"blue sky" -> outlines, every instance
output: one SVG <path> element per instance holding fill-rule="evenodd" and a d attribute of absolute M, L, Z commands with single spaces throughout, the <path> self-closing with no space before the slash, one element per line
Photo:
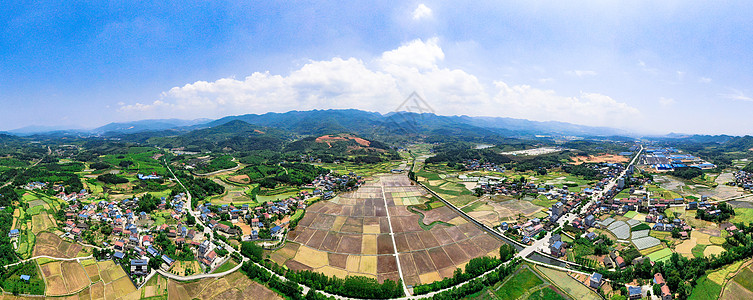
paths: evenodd
<path fill-rule="evenodd" d="M 23 2 L 7 3 L 0 12 L 0 131 L 38 124 L 90 128 L 111 122 L 156 118 L 214 118 L 227 115 L 322 108 L 356 108 L 386 113 L 396 108 L 412 91 L 420 93 L 438 114 L 512 117 L 624 128 L 641 133 L 707 133 L 750 134 L 753 127 L 753 17 L 753 6 L 745 2 L 708 3 L 691 1 L 631 1 L 627 4 L 615 1 L 524 1 L 456 3 L 436 2 L 349 1 L 342 3 L 320 1 L 257 3 L 217 1 L 153 4 L 146 1 L 87 4 L 68 1 Z"/>

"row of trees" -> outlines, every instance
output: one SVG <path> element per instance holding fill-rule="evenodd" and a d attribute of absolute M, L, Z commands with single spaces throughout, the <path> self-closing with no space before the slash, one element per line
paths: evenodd
<path fill-rule="evenodd" d="M 677 167 L 679 168 L 674 168 L 674 171 L 670 172 L 669 174 L 683 179 L 690 180 L 696 177 L 701 176 L 705 173 L 699 168 L 695 167 Z"/>
<path fill-rule="evenodd" d="M 198 201 L 203 200 L 209 196 L 222 194 L 225 192 L 225 188 L 221 185 L 207 178 L 196 178 L 182 171 L 178 171 L 174 173 L 180 180 L 192 196 L 192 207 L 194 208 L 198 205 Z M 182 192 L 178 189 L 174 189 L 172 193 L 171 197 Z"/>
<path fill-rule="evenodd" d="M 717 205 L 718 213 L 712 214 L 706 210 L 698 209 L 696 212 L 696 218 L 712 222 L 717 222 L 717 223 L 725 221 L 729 219 L 730 217 L 735 215 L 735 212 L 732 206 L 731 206 L 726 203 L 721 203 Z"/>
<path fill-rule="evenodd" d="M 329 293 L 347 297 L 379 299 L 395 298 L 403 296 L 402 283 L 393 281 L 388 279 L 380 284 L 377 279 L 360 276 L 349 276 L 344 279 L 326 275 L 310 271 L 300 271 L 284 270 L 275 264 L 263 260 L 263 250 L 257 245 L 251 242 L 243 242 L 241 246 L 241 254 L 249 258 L 254 262 L 259 263 L 292 281 L 308 286 L 314 289 L 321 290 Z"/>

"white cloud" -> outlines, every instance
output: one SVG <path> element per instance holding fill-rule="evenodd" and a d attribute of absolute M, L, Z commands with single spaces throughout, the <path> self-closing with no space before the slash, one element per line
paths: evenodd
<path fill-rule="evenodd" d="M 413 40 L 393 50 L 387 51 L 371 61 L 349 58 L 345 59 L 337 57 L 324 61 L 311 61 L 287 76 L 256 72 L 242 79 L 224 78 L 212 82 L 200 81 L 173 88 L 161 94 L 160 99 L 146 104 L 142 103 L 124 104 L 119 107 L 121 111 L 140 117 L 164 117 L 167 113 L 172 117 L 193 118 L 297 110 L 354 108 L 385 113 L 392 111 L 413 91 L 418 92 L 440 115 L 502 116 L 545 121 L 551 120 L 601 126 L 618 126 L 626 124 L 641 113 L 636 109 L 605 95 L 583 92 L 576 96 L 558 95 L 555 91 L 538 89 L 527 85 L 511 85 L 501 81 L 483 83 L 474 75 L 460 69 L 453 69 L 441 66 L 445 55 L 436 38 L 426 40 Z"/>
<path fill-rule="evenodd" d="M 698 81 L 701 83 L 709 83 L 713 80 L 711 78 L 707 77 L 700 77 Z"/>
<path fill-rule="evenodd" d="M 749 101 L 753 101 L 753 98 L 750 97 L 746 95 L 741 91 L 734 89 L 732 89 L 732 93 L 722 94 L 720 94 L 720 96 L 728 99 L 734 100 Z"/>
<path fill-rule="evenodd" d="M 425 5 L 426 4 L 420 3 L 413 12 L 412 15 L 412 19 L 415 20 L 420 20 L 432 17 L 433 11 L 432 13 L 432 9 Z"/>
<path fill-rule="evenodd" d="M 566 72 L 567 75 L 580 77 L 591 76 L 595 76 L 599 74 L 595 71 L 589 70 L 572 70 Z"/>
<path fill-rule="evenodd" d="M 667 107 L 672 105 L 676 103 L 676 101 L 672 98 L 660 97 L 659 100 L 660 105 L 664 107 Z"/>

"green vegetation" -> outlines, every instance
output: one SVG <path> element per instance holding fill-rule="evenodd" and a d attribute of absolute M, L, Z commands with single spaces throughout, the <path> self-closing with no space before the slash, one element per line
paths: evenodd
<path fill-rule="evenodd" d="M 118 184 L 127 183 L 130 181 L 127 179 L 122 177 L 116 176 L 118 175 L 107 173 L 109 174 L 104 174 L 97 177 L 97 180 L 109 184 Z"/>
<path fill-rule="evenodd" d="M 255 165 L 247 166 L 235 173 L 239 175 L 247 175 L 252 183 L 258 183 L 261 187 L 268 188 L 274 188 L 279 184 L 283 184 L 299 186 L 309 184 L 318 176 L 330 172 L 327 169 L 307 164 L 297 163 L 286 163 L 277 165 Z"/>
<path fill-rule="evenodd" d="M 214 158 L 207 164 L 202 164 L 198 165 L 196 169 L 196 173 L 204 174 L 213 172 L 221 170 L 230 169 L 235 167 L 238 165 L 233 161 L 233 157 L 230 155 L 224 155 Z"/>
<path fill-rule="evenodd" d="M 710 214 L 705 211 L 700 209 L 696 210 L 696 218 L 706 221 L 715 222 L 719 223 L 724 221 L 728 219 L 736 214 L 735 210 L 732 207 L 726 203 L 721 203 L 717 205 L 717 208 L 720 212 L 716 214 Z"/>
<path fill-rule="evenodd" d="M 644 223 L 641 223 L 631 228 L 631 231 L 635 231 L 650 230 L 651 228 L 648 224 Z"/>
<path fill-rule="evenodd" d="M 693 247 L 691 251 L 694 257 L 699 258 L 704 256 L 704 252 L 705 248 L 709 245 L 700 244 L 697 244 L 697 245 Z"/>
<path fill-rule="evenodd" d="M 502 300 L 514 300 L 519 298 L 532 289 L 544 283 L 543 280 L 526 266 L 520 267 L 522 268 L 496 290 L 494 294 Z"/>
<path fill-rule="evenodd" d="M 563 300 L 567 299 L 552 289 L 550 288 L 543 288 L 531 294 L 528 298 L 528 300 Z"/>
<path fill-rule="evenodd" d="M 24 294 L 43 295 L 45 290 L 45 284 L 38 271 L 36 263 L 32 261 L 23 263 L 7 268 L 0 268 L 0 277 L 2 280 L 2 287 L 4 291 L 9 292 L 15 295 Z M 30 281 L 25 281 L 20 278 L 21 275 L 26 275 L 30 276 Z"/>
<path fill-rule="evenodd" d="M 739 284 L 743 287 L 749 290 L 753 291 L 753 271 L 751 271 L 750 267 L 745 267 L 747 268 L 744 268 L 738 273 L 734 276 L 733 280 Z"/>
<path fill-rule="evenodd" d="M 722 286 L 714 282 L 707 277 L 709 276 L 703 276 L 698 279 L 697 285 L 692 289 L 691 295 L 687 298 L 690 300 L 709 300 L 718 299 L 719 296 L 722 290 Z"/>
<path fill-rule="evenodd" d="M 25 167 L 29 165 L 30 164 L 26 161 L 19 160 L 15 158 L 10 157 L 8 158 L 0 158 L 0 166 L 11 167 Z"/>
<path fill-rule="evenodd" d="M 690 180 L 696 177 L 703 175 L 703 171 L 699 168 L 693 167 L 681 167 L 679 168 L 675 168 L 674 171 L 667 173 L 669 174 L 676 177 L 688 180 Z"/>

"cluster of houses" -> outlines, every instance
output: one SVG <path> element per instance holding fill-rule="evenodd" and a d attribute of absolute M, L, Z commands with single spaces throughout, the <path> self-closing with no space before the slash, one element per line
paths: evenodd
<path fill-rule="evenodd" d="M 47 183 L 45 182 L 41 182 L 36 181 L 28 183 L 22 187 L 27 190 L 44 189 L 47 185 Z"/>
<path fill-rule="evenodd" d="M 355 190 L 365 182 L 365 179 L 351 171 L 348 175 L 338 175 L 334 173 L 323 174 L 319 176 L 309 185 L 303 188 L 313 188 L 314 190 L 312 194 L 314 196 L 319 196 L 325 200 L 333 198 L 337 191 L 348 191 Z M 349 185 L 348 182 L 354 182 Z"/>
<path fill-rule="evenodd" d="M 655 273 L 653 280 L 653 284 L 660 286 L 661 295 L 655 295 L 662 300 L 672 300 L 672 294 L 663 277 L 662 273 Z M 598 289 L 602 285 L 604 281 L 603 275 L 599 273 L 593 273 L 589 278 L 588 286 L 594 289 Z M 628 285 L 626 287 L 629 295 L 624 295 L 631 299 L 642 299 L 643 295 L 641 287 Z"/>
<path fill-rule="evenodd" d="M 482 171 L 503 172 L 506 170 L 504 166 L 498 165 L 494 163 L 488 162 L 482 162 L 477 159 L 470 159 L 460 163 L 463 170 L 470 171 Z"/>
<path fill-rule="evenodd" d="M 114 251 L 113 257 L 117 259 L 124 259 L 129 250 L 141 257 L 131 261 L 131 267 L 132 275 L 137 276 L 146 275 L 146 266 L 150 258 L 160 260 L 169 267 L 174 263 L 173 259 L 160 253 L 153 247 L 154 235 L 162 231 L 179 246 L 188 243 L 198 248 L 202 244 L 193 238 L 199 237 L 204 238 L 193 229 L 189 229 L 180 221 L 187 212 L 187 199 L 185 194 L 181 193 L 168 200 L 163 196 L 157 208 L 163 210 L 170 206 L 170 217 L 178 221 L 176 226 L 161 225 L 153 228 L 154 221 L 147 212 L 135 212 L 140 198 L 126 199 L 119 201 L 101 201 L 89 204 L 83 204 L 76 202 L 68 206 L 65 211 L 65 222 L 64 229 L 68 236 L 76 240 L 81 240 L 81 234 L 88 229 L 91 222 L 97 222 L 111 226 L 112 234 L 106 238 L 105 247 Z M 210 266 L 217 254 L 205 256 L 197 256 L 198 260 Z"/>
<path fill-rule="evenodd" d="M 655 223 L 652 229 L 656 231 L 671 232 L 675 230 L 675 229 L 680 230 L 680 235 L 681 239 L 685 239 L 689 238 L 689 232 L 693 229 L 684 220 L 678 219 L 669 220 L 669 219 L 660 214 L 656 210 L 652 210 L 645 218 L 645 222 L 650 223 Z"/>
<path fill-rule="evenodd" d="M 243 240 L 254 240 L 259 238 L 259 231 L 264 228 L 269 224 L 269 229 L 272 236 L 277 238 L 281 237 L 284 232 L 284 227 L 288 223 L 279 221 L 276 226 L 272 226 L 271 220 L 275 217 L 281 215 L 291 215 L 298 209 L 306 209 L 306 205 L 305 198 L 312 196 L 307 192 L 302 192 L 301 196 L 289 198 L 273 202 L 267 202 L 260 206 L 250 209 L 247 204 L 237 207 L 225 204 L 217 207 L 217 212 L 213 211 L 211 203 L 206 203 L 199 208 L 201 220 L 211 229 L 216 230 L 221 234 L 228 236 L 232 236 L 240 233 L 235 228 L 222 223 L 219 221 L 221 214 L 228 214 L 230 223 L 235 224 L 240 222 L 248 224 L 251 228 L 250 234 L 243 236 Z"/>
<path fill-rule="evenodd" d="M 739 187 L 741 187 L 746 190 L 750 190 L 753 189 L 753 173 L 748 172 L 740 170 L 741 171 L 736 171 L 734 174 L 735 180 L 735 184 Z"/>
<path fill-rule="evenodd" d="M 83 189 L 77 193 L 75 193 L 77 192 L 67 193 L 63 190 L 62 190 L 55 196 L 63 201 L 70 202 L 72 201 L 86 199 L 89 195 L 88 191 L 84 189 Z"/>

